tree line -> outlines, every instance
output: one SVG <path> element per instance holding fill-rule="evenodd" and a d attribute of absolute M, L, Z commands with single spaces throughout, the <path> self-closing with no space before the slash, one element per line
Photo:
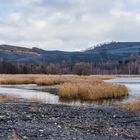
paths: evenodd
<path fill-rule="evenodd" d="M 136 56 L 129 59 L 125 59 L 114 63 L 109 62 L 103 63 L 92 63 L 84 62 L 68 63 L 59 64 L 55 63 L 55 64 L 52 63 L 44 65 L 42 64 L 27 64 L 15 62 L 14 63 L 10 62 L 7 62 L 3 60 L 0 60 L 0 73 L 11 74 L 31 74 L 29 73 L 36 74 L 76 74 L 81 75 L 100 74 L 140 74 L 140 56 Z"/>

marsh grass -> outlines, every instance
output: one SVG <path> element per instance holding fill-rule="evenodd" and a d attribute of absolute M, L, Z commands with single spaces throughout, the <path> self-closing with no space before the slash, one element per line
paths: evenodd
<path fill-rule="evenodd" d="M 140 96 L 139 98 L 129 103 L 120 104 L 122 105 L 120 107 L 125 109 L 129 111 L 136 112 L 140 113 Z"/>
<path fill-rule="evenodd" d="M 64 84 L 60 86 L 58 91 L 60 98 L 74 99 L 89 100 L 105 99 L 114 98 L 119 98 L 123 96 L 127 96 L 128 94 L 128 90 L 125 86 L 119 85 L 109 84 L 101 83 L 97 84 L 85 83 L 64 83 Z"/>
<path fill-rule="evenodd" d="M 16 97 L 12 96 L 4 95 L 0 95 L 0 102 L 11 101 L 16 101 L 18 99 Z"/>
<path fill-rule="evenodd" d="M 44 86 L 60 84 L 68 82 L 70 83 L 84 81 L 94 83 L 100 83 L 103 81 L 101 80 L 112 78 L 112 76 L 108 77 L 110 76 L 85 76 L 69 75 L 0 75 L 0 84 L 15 85 L 18 84 L 31 84 L 44 85 Z"/>
<path fill-rule="evenodd" d="M 37 78 L 35 81 L 35 82 L 37 85 L 46 86 L 55 85 L 59 84 L 64 83 L 64 79 L 63 81 L 60 77 L 60 79 L 56 77 L 57 78 L 53 78 L 47 77 L 49 78 Z"/>
<path fill-rule="evenodd" d="M 23 84 L 34 84 L 34 80 L 31 78 L 26 78 L 22 77 L 16 78 L 18 77 L 13 77 L 11 78 L 12 77 L 8 78 L 2 79 L 0 81 L 0 84 L 6 85 L 10 85 Z"/>

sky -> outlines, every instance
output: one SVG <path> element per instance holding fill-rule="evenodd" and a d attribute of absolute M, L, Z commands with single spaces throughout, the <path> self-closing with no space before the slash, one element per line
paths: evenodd
<path fill-rule="evenodd" d="M 114 41 L 140 41 L 140 0 L 0 0 L 0 44 L 8 44 L 26 47 L 39 47 L 46 50 L 58 50 L 73 51 L 82 50 L 100 43 Z"/>

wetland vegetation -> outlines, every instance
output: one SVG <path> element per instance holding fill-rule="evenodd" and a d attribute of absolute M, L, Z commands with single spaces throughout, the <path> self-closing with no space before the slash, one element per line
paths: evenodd
<path fill-rule="evenodd" d="M 102 76 L 104 77 L 98 76 L 86 76 L 66 75 L 47 75 L 49 76 L 43 75 L 13 75 L 15 76 L 10 75 L 8 76 L 2 75 L 0 80 L 0 84 L 12 85 L 19 84 L 33 84 L 45 86 L 55 85 L 58 84 L 58 94 L 60 97 L 61 98 L 72 99 L 91 100 L 103 99 L 114 98 L 119 98 L 123 96 L 127 96 L 128 95 L 128 91 L 127 87 L 120 85 L 116 84 L 106 83 L 102 80 L 107 79 L 113 78 L 113 76 Z"/>

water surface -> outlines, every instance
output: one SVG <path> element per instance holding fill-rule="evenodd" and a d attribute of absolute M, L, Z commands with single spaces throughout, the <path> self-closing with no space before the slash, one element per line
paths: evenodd
<path fill-rule="evenodd" d="M 15 86 L 11 85 L 0 85 L 0 94 L 5 95 L 13 96 L 18 98 L 22 98 L 26 100 L 33 100 L 31 101 L 37 100 L 39 101 L 40 99 L 40 102 L 49 103 L 58 103 L 59 99 L 59 97 L 57 95 L 49 93 L 50 92 L 46 92 L 35 90 L 32 89 L 36 88 L 35 89 L 38 87 L 39 88 L 37 85 L 33 85 L 29 84 L 30 85 L 13 85 Z"/>

